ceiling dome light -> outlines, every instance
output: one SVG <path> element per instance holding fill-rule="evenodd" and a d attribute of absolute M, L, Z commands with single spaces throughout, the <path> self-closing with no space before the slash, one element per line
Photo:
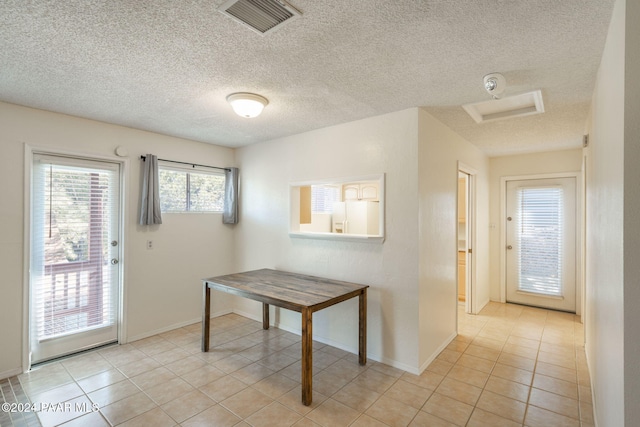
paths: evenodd
<path fill-rule="evenodd" d="M 239 116 L 249 118 L 257 117 L 268 103 L 267 99 L 259 95 L 250 93 L 234 93 L 227 96 L 226 100 L 230 103 L 233 109 Z"/>
<path fill-rule="evenodd" d="M 492 73 L 484 76 L 483 81 L 485 90 L 496 100 L 500 98 L 504 91 L 506 86 L 506 80 L 502 74 L 498 73 Z"/>

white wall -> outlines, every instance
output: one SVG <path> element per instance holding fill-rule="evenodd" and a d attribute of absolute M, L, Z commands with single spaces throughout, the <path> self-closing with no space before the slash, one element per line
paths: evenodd
<path fill-rule="evenodd" d="M 417 217 L 417 109 L 412 109 L 279 139 L 238 149 L 236 155 L 241 171 L 241 206 L 237 240 L 237 257 L 240 270 L 275 268 L 371 285 L 368 291 L 368 356 L 414 372 L 418 365 L 417 339 L 418 331 L 417 276 L 418 272 Z M 289 238 L 289 183 L 319 179 L 361 176 L 386 173 L 386 239 L 384 244 Z M 314 338 L 357 353 L 357 301 L 353 299 L 314 314 Z M 300 315 L 280 309 L 279 326 L 295 331 L 300 331 Z M 237 302 L 237 308 L 255 317 L 260 317 L 258 304 L 241 300 Z"/>
<path fill-rule="evenodd" d="M 490 265 L 491 301 L 500 301 L 505 296 L 501 294 L 501 252 L 503 248 L 501 241 L 501 177 L 571 172 L 580 172 L 582 168 L 582 149 L 556 151 L 496 157 L 490 158 L 490 223 L 494 226 L 490 227 Z"/>
<path fill-rule="evenodd" d="M 241 148 L 237 153 L 237 161 L 243 171 L 241 178 L 242 203 L 237 248 L 238 269 L 277 268 L 371 285 L 368 300 L 368 357 L 417 373 L 455 333 L 457 252 L 456 220 L 457 160 L 462 160 L 480 171 L 479 198 L 488 201 L 487 178 L 488 160 L 482 153 L 422 110 L 411 109 Z M 386 238 L 383 244 L 359 243 L 292 238 L 288 236 L 289 212 L 289 182 L 373 174 L 386 173 Z M 357 303 L 353 300 L 317 313 L 314 317 L 314 337 L 353 352 L 357 352 Z M 481 299 L 488 300 L 488 276 L 485 250 L 479 257 L 478 280 Z M 280 327 L 300 331 L 300 315 L 282 310 L 279 316 Z M 260 305 L 238 300 L 236 308 L 256 318 L 260 316 Z M 479 221 L 486 226 L 487 206 L 480 201 Z M 486 232 L 479 231 L 480 247 L 488 248 Z M 451 249 L 449 257 L 442 257 L 442 242 Z"/>
<path fill-rule="evenodd" d="M 458 269 L 457 224 L 458 219 L 457 210 L 458 166 L 460 162 L 476 171 L 476 209 L 473 281 L 475 287 L 472 297 L 476 311 L 480 310 L 489 300 L 488 258 L 489 254 L 488 233 L 488 203 L 489 197 L 488 176 L 489 160 L 483 153 L 425 111 L 420 110 L 419 119 L 420 138 L 419 153 L 419 220 L 420 250 L 419 273 L 420 329 L 420 365 L 424 369 L 440 349 L 440 345 L 447 342 L 455 335 L 457 327 L 457 273 Z"/>
<path fill-rule="evenodd" d="M 640 63 L 636 53 L 640 42 L 640 29 L 637 24 L 640 17 L 640 5 L 634 1 L 618 0 L 615 5 L 593 97 L 590 125 L 591 144 L 587 154 L 587 260 L 586 351 L 590 369 L 597 426 L 635 426 L 640 416 L 638 397 L 640 393 L 640 353 L 638 334 L 640 327 L 640 316 L 637 306 L 640 296 L 638 281 L 640 270 L 637 258 L 640 235 L 640 225 L 638 221 L 640 177 L 638 170 L 640 129 L 638 124 L 640 89 Z"/>
<path fill-rule="evenodd" d="M 623 227 L 624 185 L 624 64 L 625 48 L 624 37 L 625 1 L 617 1 L 615 7 L 593 97 L 587 172 L 587 250 L 586 323 L 586 350 L 591 374 L 595 413 L 598 425 L 615 426 L 624 426 L 624 290 L 623 257 L 624 231 Z"/>
<path fill-rule="evenodd" d="M 129 149 L 129 159 L 126 180 L 126 225 L 125 254 L 126 333 L 129 338 L 138 338 L 200 319 L 202 277 L 262 267 L 277 268 L 368 284 L 368 350 L 371 358 L 417 373 L 455 333 L 457 253 L 456 216 L 457 169 L 459 160 L 478 170 L 477 301 L 488 300 L 488 242 L 487 238 L 488 158 L 421 109 L 411 109 L 237 149 L 235 162 L 240 168 L 240 224 L 234 227 L 222 226 L 219 215 L 165 215 L 162 226 L 142 227 L 136 225 L 139 191 L 140 155 L 151 152 L 163 158 L 225 166 L 235 164 L 233 150 L 53 113 L 0 103 L 1 178 L 16 185 L 4 187 L 0 212 L 3 281 L 0 320 L 17 327 L 1 330 L 0 371 L 5 376 L 21 371 L 23 303 L 23 209 L 24 143 L 39 147 L 111 157 L 117 145 Z M 290 238 L 288 234 L 289 182 L 378 174 L 386 173 L 386 239 L 383 244 Z M 314 315 L 314 335 L 321 340 L 356 353 L 357 347 L 357 301 L 352 299 Z M 214 292 L 214 312 L 234 310 L 260 319 L 260 304 Z M 272 318 L 282 327 L 299 332 L 300 315 L 280 309 Z M 145 242 L 152 238 L 155 249 L 146 251 Z M 451 256 L 442 256 L 442 247 L 451 249 Z M 450 303 L 451 310 L 441 310 Z"/>
<path fill-rule="evenodd" d="M 116 146 L 122 146 L 129 150 L 129 164 L 126 182 L 125 196 L 124 287 L 126 298 L 126 334 L 131 340 L 201 319 L 201 278 L 233 271 L 234 228 L 221 224 L 221 214 L 164 215 L 164 225 L 149 227 L 137 226 L 137 220 L 141 162 L 138 156 L 150 152 L 163 158 L 223 166 L 234 166 L 234 151 L 229 149 L 49 112 L 0 103 L 0 177 L 4 183 L 0 191 L 0 269 L 2 276 L 0 283 L 0 322 L 4 327 L 0 329 L 0 378 L 21 372 L 22 367 L 23 317 L 24 219 L 28 214 L 24 209 L 24 144 L 54 150 L 70 151 L 92 155 L 117 157 L 113 154 Z M 215 302 L 212 311 L 230 311 L 228 300 L 220 299 Z M 154 250 L 146 250 L 145 244 L 148 239 L 154 240 Z"/>

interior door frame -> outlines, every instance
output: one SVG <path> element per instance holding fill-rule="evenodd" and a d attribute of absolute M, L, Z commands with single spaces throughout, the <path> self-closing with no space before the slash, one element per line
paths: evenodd
<path fill-rule="evenodd" d="M 30 304 L 30 293 L 31 281 L 30 277 L 31 243 L 31 208 L 32 186 L 32 167 L 34 154 L 56 155 L 96 161 L 103 161 L 120 164 L 119 186 L 119 201 L 120 205 L 118 219 L 119 237 L 119 260 L 118 291 L 119 303 L 117 308 L 118 336 L 118 343 L 126 343 L 126 325 L 125 312 L 126 302 L 124 288 L 126 270 L 125 265 L 125 249 L 126 223 L 125 219 L 126 205 L 125 184 L 129 169 L 129 158 L 91 154 L 43 146 L 31 145 L 24 143 L 24 188 L 23 245 L 24 250 L 23 255 L 23 320 L 22 335 L 23 339 L 22 354 L 22 372 L 28 372 L 31 368 L 31 350 L 30 339 L 31 327 Z"/>
<path fill-rule="evenodd" d="M 467 247 L 471 252 L 467 251 L 466 260 L 465 305 L 465 312 L 469 314 L 477 314 L 478 312 L 476 293 L 476 253 L 475 249 L 477 224 L 476 223 L 477 214 L 476 209 L 476 192 L 477 170 L 459 161 L 458 164 L 458 173 L 463 173 L 468 175 L 467 190 L 467 234 L 468 236 Z M 457 253 L 456 251 L 456 266 L 457 264 Z M 456 302 L 457 300 L 457 291 L 456 293 Z"/>
<path fill-rule="evenodd" d="M 583 244 L 582 230 L 584 226 L 583 219 L 584 206 L 583 208 L 582 174 L 581 170 L 574 172 L 567 172 L 527 175 L 507 176 L 501 177 L 500 182 L 500 302 L 506 303 L 506 296 L 507 292 L 506 283 L 506 253 L 505 249 L 507 244 L 506 222 L 507 182 L 510 181 L 567 178 L 575 178 L 576 184 L 575 204 L 576 212 L 575 225 L 576 229 L 575 256 L 576 263 L 575 267 L 576 309 L 576 315 L 582 316 L 583 298 L 583 290 L 584 278 L 582 272 L 582 253 L 584 249 Z"/>

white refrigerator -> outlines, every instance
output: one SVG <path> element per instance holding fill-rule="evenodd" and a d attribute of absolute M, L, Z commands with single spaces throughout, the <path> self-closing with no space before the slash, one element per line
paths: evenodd
<path fill-rule="evenodd" d="M 373 201 L 348 201 L 346 202 L 334 202 L 332 216 L 332 232 L 337 233 L 351 234 L 380 235 L 379 224 L 379 202 Z"/>

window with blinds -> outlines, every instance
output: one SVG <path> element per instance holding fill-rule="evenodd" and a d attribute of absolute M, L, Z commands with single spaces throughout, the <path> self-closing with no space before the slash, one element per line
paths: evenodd
<path fill-rule="evenodd" d="M 50 156 L 34 155 L 32 203 L 31 284 L 31 314 L 34 338 L 41 341 L 111 325 L 116 321 L 115 295 L 110 260 L 110 242 L 118 238 L 112 235 L 114 223 L 119 216 L 116 202 L 119 189 L 114 180 L 118 179 L 117 165 L 112 170 L 100 163 L 100 167 L 87 167 L 87 161 L 82 161 L 80 167 L 75 160 Z"/>
<path fill-rule="evenodd" d="M 518 256 L 519 274 L 519 289 L 522 291 L 554 296 L 561 296 L 563 292 L 562 287 L 562 266 L 564 217 L 563 212 L 563 189 L 559 187 L 544 187 L 540 188 L 520 188 L 517 192 L 517 201 L 519 222 L 518 226 L 519 252 Z"/>
<path fill-rule="evenodd" d="M 340 188 L 341 187 L 328 185 L 311 185 L 311 195 L 312 213 L 333 213 L 333 203 L 341 201 Z"/>

